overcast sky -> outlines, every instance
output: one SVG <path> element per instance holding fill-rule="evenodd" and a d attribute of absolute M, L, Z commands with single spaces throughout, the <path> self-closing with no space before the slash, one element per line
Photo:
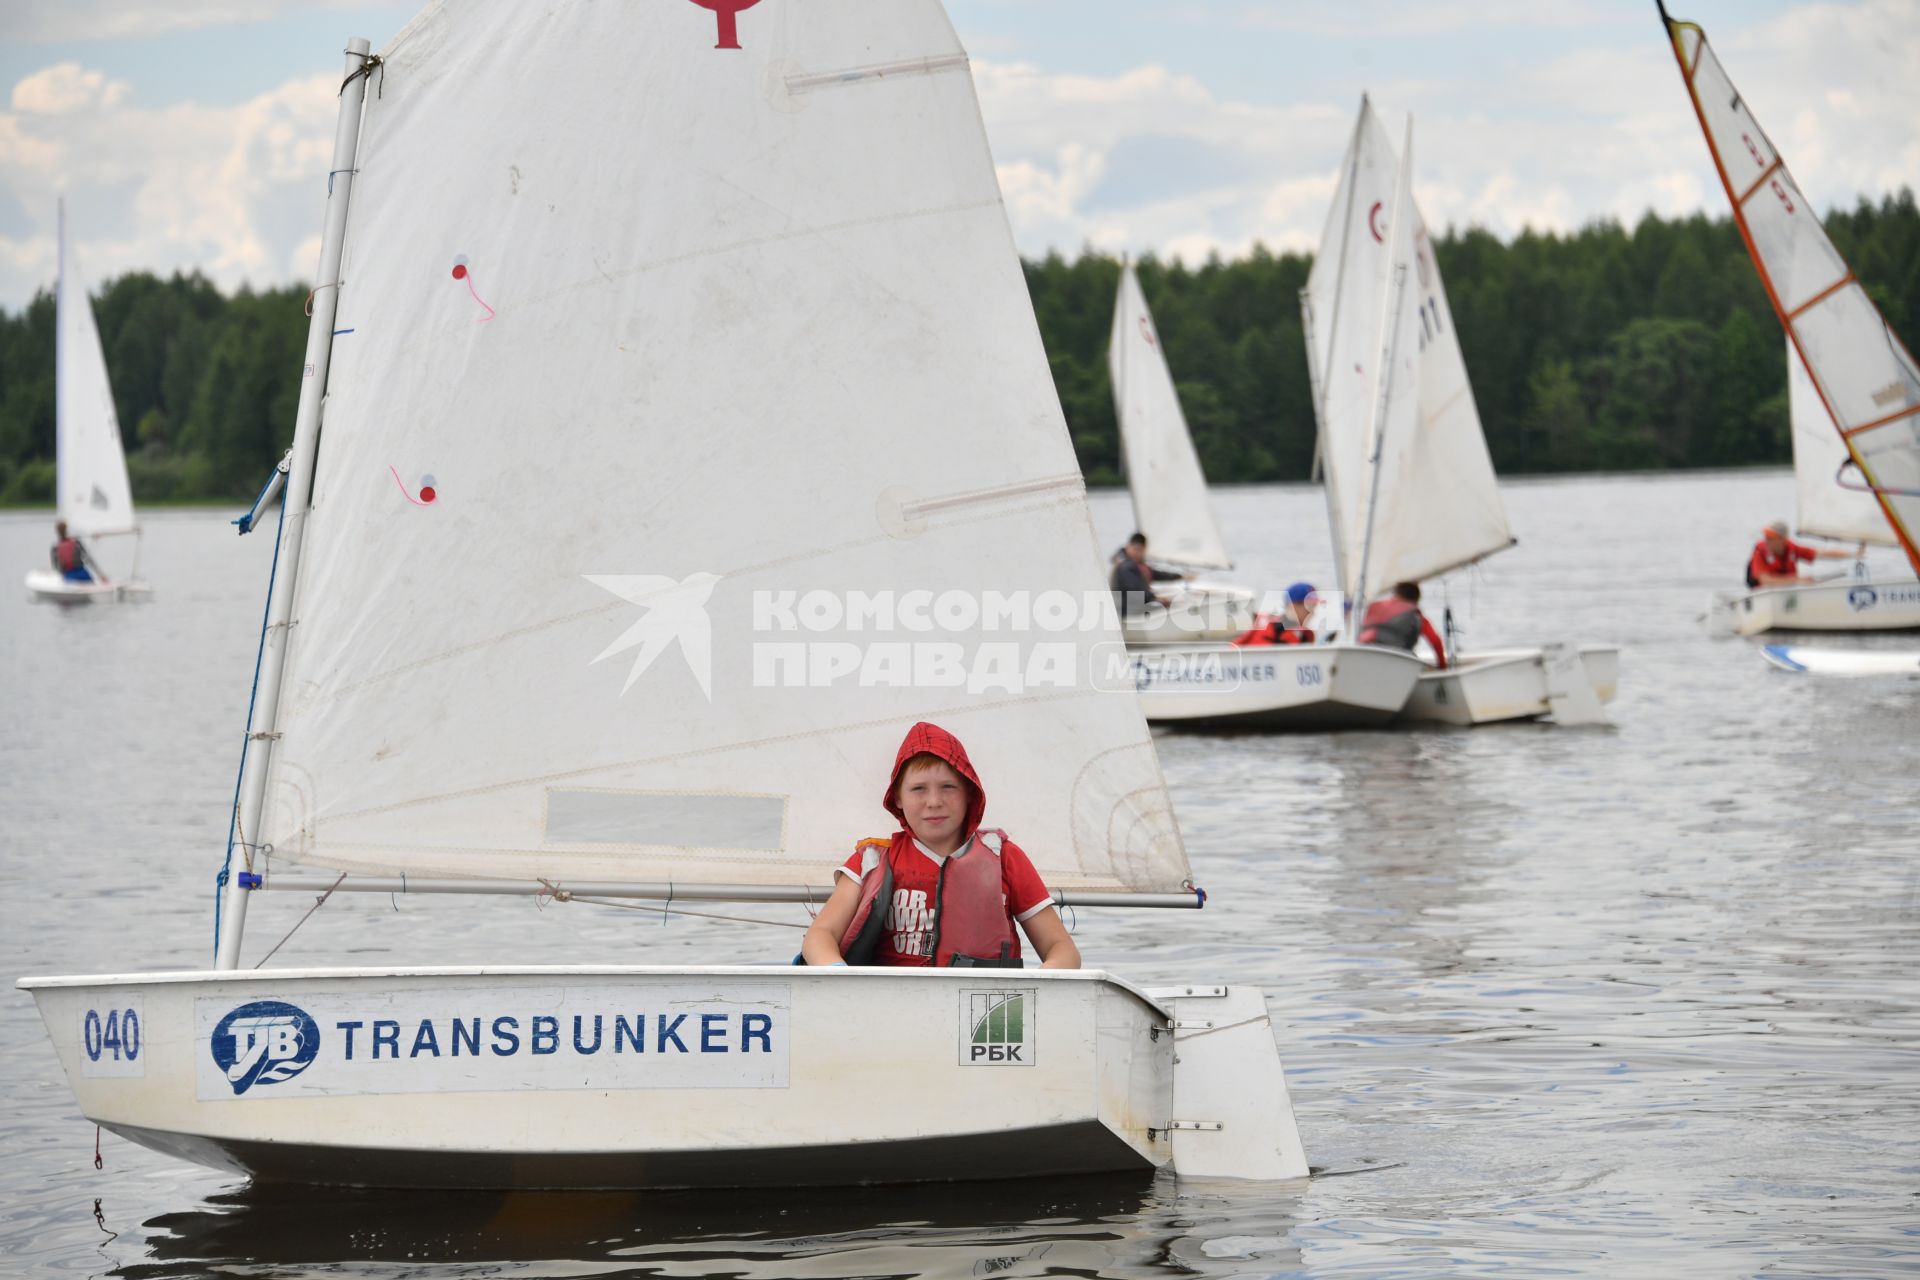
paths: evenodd
<path fill-rule="evenodd" d="M 1506 238 L 1525 226 L 1566 231 L 1596 218 L 1725 211 L 1721 194 L 1650 0 L 947 0 L 968 48 L 1013 225 L 1023 252 L 1099 248 L 1185 256 L 1242 254 L 1252 242 L 1308 250 L 1318 235 L 1360 94 L 1369 91 L 1396 139 L 1407 112 L 1415 117 L 1416 193 L 1432 225 L 1480 223 Z M 344 37 L 363 33 L 380 49 L 419 6 L 368 0 L 0 0 L 0 307 L 15 309 L 54 278 L 54 196 L 67 194 L 72 237 L 92 283 L 128 270 L 199 269 L 223 287 L 282 284 L 312 274 Z M 1699 21 L 1799 181 L 1821 208 L 1920 184 L 1920 0 L 1673 0 L 1676 16 Z"/>

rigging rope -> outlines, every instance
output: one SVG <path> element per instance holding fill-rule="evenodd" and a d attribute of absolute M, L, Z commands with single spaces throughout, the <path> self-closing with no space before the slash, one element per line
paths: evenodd
<path fill-rule="evenodd" d="M 263 967 L 277 952 L 335 892 L 348 876 L 343 872 L 327 890 L 318 897 L 313 905 L 254 966 L 255 970 Z"/>

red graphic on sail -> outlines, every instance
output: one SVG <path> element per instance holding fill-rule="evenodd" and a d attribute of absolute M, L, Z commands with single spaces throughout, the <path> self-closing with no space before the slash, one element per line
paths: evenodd
<path fill-rule="evenodd" d="M 714 12 L 717 23 L 717 38 L 716 49 L 740 49 L 736 18 L 738 13 L 756 5 L 760 0 L 691 0 L 694 4 Z"/>

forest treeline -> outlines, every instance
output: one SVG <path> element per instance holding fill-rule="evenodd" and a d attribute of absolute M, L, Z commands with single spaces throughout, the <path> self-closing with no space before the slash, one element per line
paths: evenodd
<path fill-rule="evenodd" d="M 1692 467 L 1784 462 L 1789 456 L 1783 337 L 1730 219 L 1665 219 L 1649 214 L 1631 228 L 1600 221 L 1568 235 L 1525 232 L 1506 244 L 1481 228 L 1449 232 L 1434 244 L 1496 469 L 1511 473 Z M 94 303 L 138 501 L 248 498 L 291 439 L 306 334 L 305 285 L 225 296 L 198 274 L 167 278 L 136 272 L 108 282 Z M 1306 479 L 1312 463 L 1314 428 L 1298 298 L 1312 259 L 1256 248 L 1248 258 L 1190 266 L 1147 259 L 1137 265 L 1207 477 L 1216 483 Z M 1027 280 L 1081 466 L 1092 483 L 1119 481 L 1118 445 L 1105 357 L 1119 262 L 1092 252 L 1026 263 Z M 0 504 L 51 502 L 54 470 L 54 303 L 45 291 L 18 314 L 0 313 Z M 1891 323 L 1911 345 L 1920 332 L 1920 213 L 1910 190 L 1828 215 L 1826 227 Z"/>

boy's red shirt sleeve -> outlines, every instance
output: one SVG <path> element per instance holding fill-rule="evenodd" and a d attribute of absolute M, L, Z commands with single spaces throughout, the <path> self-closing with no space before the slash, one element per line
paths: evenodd
<path fill-rule="evenodd" d="M 1018 845 L 1009 840 L 1003 844 L 1001 855 L 1003 883 L 1006 890 L 1009 908 L 1016 921 L 1024 920 L 1053 903 L 1050 892 L 1024 852 Z"/>
<path fill-rule="evenodd" d="M 1438 668 L 1443 670 L 1447 668 L 1447 659 L 1444 641 L 1422 613 L 1419 618 L 1421 632 L 1435 653 Z"/>

